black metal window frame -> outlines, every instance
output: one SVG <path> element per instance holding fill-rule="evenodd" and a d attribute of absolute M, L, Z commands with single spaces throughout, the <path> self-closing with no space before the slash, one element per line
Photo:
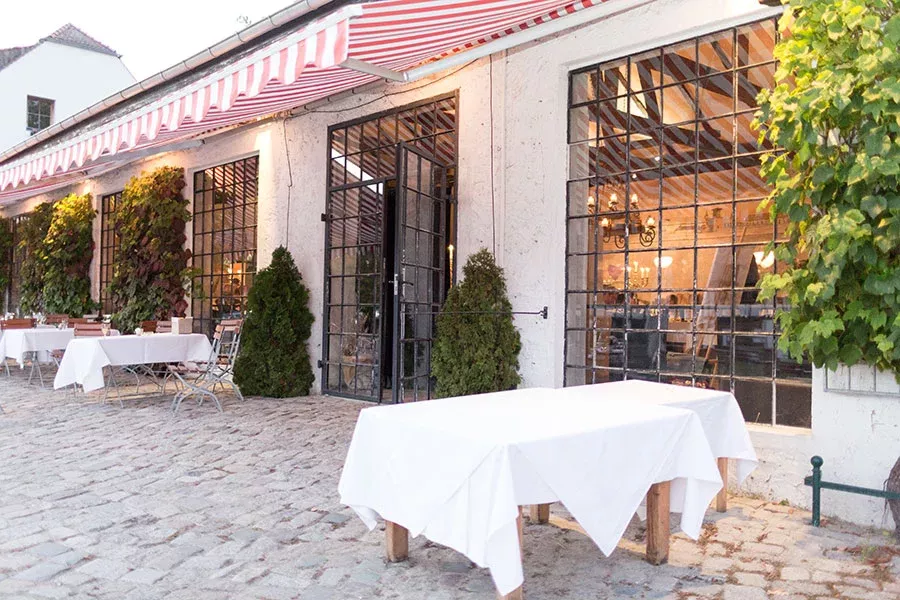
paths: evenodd
<path fill-rule="evenodd" d="M 354 353 L 352 365 L 341 358 L 331 360 L 332 345 L 344 349 L 349 339 L 381 338 L 381 331 L 348 334 L 343 331 L 333 332 L 334 314 L 342 322 L 345 310 L 359 311 L 361 304 L 344 304 L 342 291 L 340 301 L 331 301 L 337 283 L 343 288 L 345 278 L 366 279 L 370 274 L 363 272 L 352 275 L 332 273 L 330 256 L 336 251 L 342 254 L 340 264 L 347 264 L 343 252 L 356 250 L 365 245 L 333 245 L 332 228 L 354 219 L 384 219 L 383 208 L 376 213 L 349 214 L 346 201 L 337 204 L 333 197 L 365 183 L 372 188 L 378 186 L 380 195 L 385 195 L 387 183 L 396 179 L 398 148 L 402 142 L 437 156 L 438 136 L 445 136 L 452 147 L 452 160 L 446 160 L 446 165 L 455 175 L 457 171 L 459 140 L 459 92 L 455 91 L 328 126 L 327 185 L 325 245 L 326 258 L 323 279 L 322 388 L 329 393 L 350 398 L 374 400 L 370 392 L 382 375 L 379 369 L 390 371 L 391 365 L 380 365 L 371 372 L 372 382 L 362 390 L 358 376 L 354 375 L 352 385 L 345 383 L 342 370 L 360 367 L 359 350 Z M 450 200 L 449 226 L 451 235 L 447 243 L 456 244 L 456 181 L 454 177 Z M 440 127 L 436 121 L 438 108 L 444 103 L 450 104 L 454 114 L 452 127 Z M 423 125 L 420 114 L 425 107 L 431 107 L 435 122 L 422 128 L 426 133 L 417 136 L 417 130 Z M 401 116 L 413 114 L 414 128 L 400 128 Z M 348 160 L 359 166 L 359 173 L 347 168 Z M 377 281 L 372 294 L 380 295 L 382 286 Z M 379 143 L 369 146 L 363 140 L 377 138 Z M 385 129 L 381 124 L 386 118 L 394 122 Z M 439 161 L 446 157 L 435 156 Z M 329 385 L 336 380 L 337 386 Z M 393 310 L 389 305 L 384 310 Z"/>
<path fill-rule="evenodd" d="M 763 197 L 742 197 L 739 170 L 757 166 L 762 149 L 749 146 L 746 128 L 756 108 L 750 97 L 751 76 L 775 71 L 775 60 L 738 36 L 757 26 L 771 29 L 777 41 L 777 21 L 765 19 L 623 57 L 611 59 L 569 73 L 569 136 L 570 170 L 567 193 L 566 272 L 566 323 L 564 353 L 564 386 L 634 377 L 692 385 L 716 384 L 735 393 L 748 421 L 809 427 L 811 423 L 811 372 L 807 363 L 800 368 L 776 349 L 777 327 L 770 319 L 767 331 L 748 329 L 738 310 L 738 299 L 757 290 L 737 280 L 738 252 L 746 255 L 758 242 L 742 243 L 737 234 L 738 211 Z M 649 336 L 664 339 L 672 331 L 661 316 L 670 294 L 690 298 L 691 365 L 687 372 L 672 372 L 660 359 L 665 347 L 657 341 L 654 368 L 631 368 L 630 346 Z M 633 257 L 650 258 L 651 252 L 662 265 L 663 251 L 693 251 L 693 285 L 669 289 L 662 286 L 662 267 L 651 281 L 640 280 L 641 273 L 629 272 Z M 731 286 L 710 288 L 698 281 L 698 261 L 701 253 L 726 252 L 730 249 Z M 666 93 L 684 85 L 692 90 L 694 118 L 671 127 L 662 118 Z M 698 370 L 697 344 L 710 337 L 730 349 L 726 373 L 713 376 Z M 762 341 L 771 370 L 765 377 L 737 373 L 738 345 Z M 715 209 L 731 224 L 731 243 L 708 244 L 699 239 L 701 212 Z M 610 353 L 614 341 L 622 347 L 621 367 L 590 365 L 587 359 L 588 341 L 606 335 Z M 692 214 L 693 243 L 673 244 L 664 239 L 662 220 L 675 214 Z M 709 203 L 702 177 L 723 167 L 732 171 L 731 199 Z M 711 116 L 701 112 L 701 103 L 716 81 L 730 81 L 733 106 Z M 623 258 L 623 297 L 610 298 L 611 289 L 600 286 L 598 271 L 605 259 Z M 693 178 L 693 202 L 666 204 L 667 176 Z M 717 141 L 709 131 L 731 118 L 731 147 L 700 151 L 703 139 Z M 645 180 L 658 189 L 658 205 L 632 207 L 632 188 Z M 674 64 L 688 64 L 670 57 L 686 47 L 684 54 L 694 53 L 696 72 L 674 74 L 677 83 L 667 82 L 665 76 Z M 608 185 L 622 187 L 621 204 L 601 215 L 599 191 Z M 622 246 L 601 249 L 600 236 L 609 236 L 611 222 L 621 219 Z M 584 110 L 597 112 L 587 129 L 596 124 L 597 135 L 579 146 L 578 133 L 584 130 Z M 573 275 L 594 266 L 592 289 L 573 289 Z M 658 137 L 659 153 L 652 160 L 633 152 L 638 140 L 652 143 Z M 760 419 L 756 406 L 767 401 L 747 397 L 770 389 L 770 419 Z M 789 414 L 777 401 L 780 396 L 802 398 L 798 416 Z M 717 53 L 723 64 L 715 70 L 703 64 L 702 43 Z M 699 329 L 699 314 L 712 308 L 715 318 L 713 329 Z M 679 136 L 685 136 L 693 152 L 679 156 L 667 143 L 677 147 Z M 647 307 L 632 304 L 636 292 L 656 297 Z M 636 232 L 647 232 L 648 215 L 654 217 L 653 239 L 638 239 Z M 573 236 L 581 235 L 587 230 L 588 248 L 573 247 Z M 604 144 L 617 151 L 598 152 L 595 160 L 588 146 Z M 613 315 L 607 327 L 598 327 L 594 314 Z M 575 206 L 596 197 L 596 212 Z M 779 239 L 784 230 L 773 222 L 770 241 Z M 655 107 L 659 120 L 654 131 L 649 111 Z M 586 165 L 583 170 L 573 158 L 579 149 Z M 722 296 L 730 299 L 723 306 L 715 299 Z M 719 318 L 720 307 L 729 313 L 728 318 Z M 777 300 L 766 306 L 774 313 Z M 731 47 L 731 55 L 722 52 L 722 47 Z M 659 65 L 656 75 L 648 64 Z"/>
<path fill-rule="evenodd" d="M 101 196 L 100 209 L 101 222 L 100 229 L 99 262 L 99 287 L 98 298 L 103 314 L 112 314 L 115 310 L 107 288 L 112 280 L 115 261 L 119 243 L 115 228 L 115 216 L 118 204 L 122 196 L 122 191 Z"/>
<path fill-rule="evenodd" d="M 258 212 L 259 156 L 254 155 L 193 172 L 192 263 L 197 272 L 192 281 L 191 310 L 194 331 L 212 335 L 217 322 L 225 318 L 238 318 L 244 315 L 248 293 L 256 273 L 258 240 L 257 234 Z"/>
<path fill-rule="evenodd" d="M 26 128 L 32 134 L 48 127 L 52 124 L 55 110 L 55 100 L 30 95 L 27 96 L 26 115 Z"/>

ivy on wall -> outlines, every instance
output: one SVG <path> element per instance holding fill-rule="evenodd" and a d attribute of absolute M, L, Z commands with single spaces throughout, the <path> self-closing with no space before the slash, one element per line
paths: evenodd
<path fill-rule="evenodd" d="M 791 0 L 780 27 L 787 32 L 775 47 L 778 86 L 761 92 L 757 124 L 761 129 L 760 139 L 785 150 L 765 156 L 762 173 L 774 189 L 765 205 L 773 217 L 788 216 L 787 243 L 777 245 L 775 255 L 786 267 L 763 278 L 761 300 L 781 296 L 791 308 L 776 314 L 782 333 L 779 346 L 797 359 L 806 354 L 816 366 L 832 368 L 863 362 L 900 375 L 900 52 L 900 15 L 897 0 Z"/>
<path fill-rule="evenodd" d="M 93 233 L 93 222 L 97 212 L 92 205 L 91 194 L 79 195 L 71 194 L 54 204 L 50 223 L 42 247 L 43 261 L 43 299 L 44 309 L 49 313 L 58 313 L 78 317 L 93 311 L 97 306 L 91 297 L 90 268 L 94 250 Z"/>
<path fill-rule="evenodd" d="M 10 282 L 12 263 L 12 247 L 13 241 L 12 224 L 9 219 L 0 217 L 0 294 L 7 289 Z"/>
<path fill-rule="evenodd" d="M 49 230 L 53 215 L 53 205 L 49 203 L 42 203 L 34 208 L 29 219 L 22 223 L 20 247 L 23 251 L 23 258 L 20 273 L 21 282 L 20 295 L 20 309 L 23 314 L 35 313 L 44 311 L 44 278 L 46 267 L 46 255 L 44 249 L 44 241 Z"/>
<path fill-rule="evenodd" d="M 113 274 L 109 289 L 111 299 L 117 310 L 113 317 L 114 326 L 123 331 L 133 331 L 143 320 L 168 319 L 174 316 L 184 316 L 188 304 L 185 298 L 192 272 L 188 267 L 190 251 L 184 249 L 186 223 L 191 219 L 187 201 L 181 193 L 185 185 L 183 168 L 161 167 L 151 172 L 132 178 L 125 187 L 116 210 L 114 229 L 120 244 L 113 265 Z"/>

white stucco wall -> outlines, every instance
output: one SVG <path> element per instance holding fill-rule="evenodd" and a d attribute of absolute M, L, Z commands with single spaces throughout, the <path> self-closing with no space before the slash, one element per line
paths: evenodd
<path fill-rule="evenodd" d="M 54 123 L 62 120 L 121 89 L 132 84 L 136 81 L 118 57 L 51 42 L 43 42 L 0 72 L 0 151 L 6 150 L 30 136 L 26 128 L 27 102 L 28 95 L 55 100 Z"/>
<path fill-rule="evenodd" d="M 811 473 L 810 457 L 817 454 L 824 459 L 823 480 L 881 489 L 900 453 L 900 395 L 892 375 L 884 373 L 875 374 L 871 368 L 859 366 L 850 369 L 854 382 L 851 390 L 835 392 L 835 380 L 843 375 L 829 374 L 829 390 L 825 389 L 825 371 L 815 368 L 813 377 L 812 430 L 751 426 L 751 436 L 761 461 L 759 468 L 743 486 L 746 491 L 777 500 L 787 500 L 792 504 L 809 508 L 811 504 L 811 490 L 802 484 L 803 478 Z M 893 521 L 883 501 L 865 496 L 825 490 L 822 494 L 822 514 L 868 525 L 893 528 Z M 876 377 L 883 394 L 873 395 L 864 390 L 874 390 Z"/>
<path fill-rule="evenodd" d="M 311 291 L 311 307 L 316 317 L 309 348 L 314 362 L 321 358 L 325 226 L 319 215 L 325 211 L 327 127 L 453 91 L 459 93 L 458 265 L 481 246 L 493 247 L 506 273 L 514 310 L 536 310 L 548 305 L 550 318 L 521 317 L 516 320 L 524 341 L 520 364 L 525 386 L 562 386 L 563 376 L 565 231 L 567 162 L 566 124 L 568 72 L 573 69 L 772 15 L 755 0 L 661 0 L 635 11 L 497 55 L 404 87 L 392 86 L 333 102 L 299 117 L 269 121 L 208 139 L 202 147 L 154 157 L 107 175 L 12 207 L 6 214 L 26 212 L 37 202 L 59 198 L 69 191 L 90 192 L 96 197 L 121 190 L 130 176 L 164 164 L 183 166 L 187 172 L 186 197 L 192 197 L 192 171 L 255 154 L 260 156 L 258 259 L 260 269 L 267 264 L 272 250 L 281 243 L 288 245 Z M 749 426 L 762 463 L 743 489 L 773 499 L 808 507 L 810 494 L 802 482 L 814 453 L 825 457 L 825 478 L 879 488 L 900 451 L 900 398 L 860 397 L 825 392 L 820 371 L 813 380 L 813 430 Z M 882 525 L 882 503 L 860 497 L 825 492 L 824 513 L 868 524 Z M 490 137 L 494 133 L 492 172 Z M 98 267 L 94 265 L 95 294 Z M 95 231 L 99 243 L 99 219 Z"/>

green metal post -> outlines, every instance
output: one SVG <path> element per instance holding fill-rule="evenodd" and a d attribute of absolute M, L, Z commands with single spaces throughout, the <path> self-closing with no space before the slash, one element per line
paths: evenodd
<path fill-rule="evenodd" d="M 811 462 L 813 468 L 812 479 L 812 526 L 820 527 L 820 506 L 821 484 L 821 468 L 824 462 L 820 456 L 817 455 L 812 457 Z"/>

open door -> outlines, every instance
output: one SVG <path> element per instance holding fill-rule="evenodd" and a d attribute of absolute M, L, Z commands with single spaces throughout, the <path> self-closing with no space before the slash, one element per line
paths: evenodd
<path fill-rule="evenodd" d="M 396 234 L 393 283 L 394 292 L 392 401 L 396 403 L 431 399 L 433 390 L 431 371 L 431 351 L 435 332 L 437 315 L 444 301 L 447 288 L 445 261 L 447 248 L 448 216 L 447 206 L 448 196 L 447 168 L 425 153 L 401 143 L 398 148 L 396 211 Z"/>
<path fill-rule="evenodd" d="M 324 339 L 323 392 L 373 401 L 381 402 L 383 382 L 381 356 L 383 317 L 385 311 L 383 291 L 385 256 L 384 236 L 386 227 L 385 181 L 371 181 L 333 188 L 330 194 L 329 211 L 327 215 L 325 293 L 328 329 Z"/>

